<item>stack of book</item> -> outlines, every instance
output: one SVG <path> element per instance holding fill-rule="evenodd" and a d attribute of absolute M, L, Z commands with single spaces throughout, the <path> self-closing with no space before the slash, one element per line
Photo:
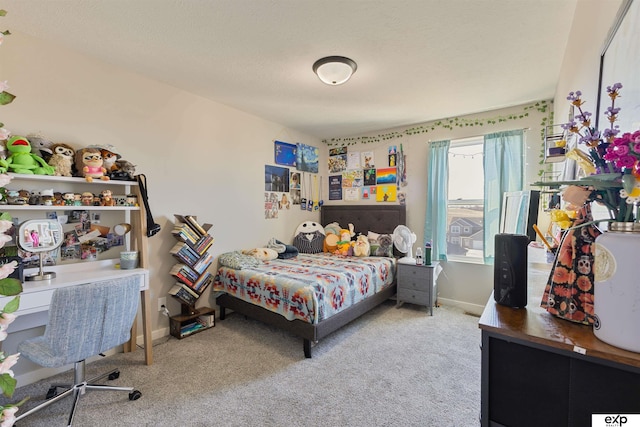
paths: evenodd
<path fill-rule="evenodd" d="M 169 252 L 179 261 L 170 269 L 170 274 L 177 279 L 175 285 L 170 289 L 169 294 L 176 298 L 183 304 L 194 306 L 200 296 L 213 281 L 213 275 L 207 271 L 213 260 L 213 256 L 208 251 L 215 239 L 207 232 L 212 227 L 208 224 L 200 225 L 194 216 L 187 215 L 183 216 L 175 215 L 177 220 L 172 233 L 179 240 Z"/>

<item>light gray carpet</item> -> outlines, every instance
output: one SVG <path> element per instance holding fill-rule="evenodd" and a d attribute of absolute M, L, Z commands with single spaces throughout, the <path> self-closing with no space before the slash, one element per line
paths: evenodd
<path fill-rule="evenodd" d="M 142 351 L 111 356 L 89 365 L 87 369 L 89 377 L 116 367 L 121 369 L 121 377 L 109 383 L 136 386 L 143 394 L 138 401 L 129 401 L 126 392 L 88 392 L 81 400 L 74 426 L 446 426 L 477 426 L 480 408 L 480 331 L 477 325 L 478 319 L 453 308 L 439 307 L 430 318 L 423 307 L 405 305 L 398 309 L 389 301 L 313 346 L 313 359 L 304 359 L 301 339 L 233 313 L 223 321 L 217 320 L 214 328 L 181 340 L 163 339 L 154 346 L 154 365 L 145 367 Z M 65 425 L 71 400 L 67 399 L 23 420 L 19 427 Z M 25 405 L 28 409 L 43 399 L 51 381 L 64 381 L 64 374 L 39 383 L 18 388 L 13 401 L 29 395 L 32 399 Z"/>

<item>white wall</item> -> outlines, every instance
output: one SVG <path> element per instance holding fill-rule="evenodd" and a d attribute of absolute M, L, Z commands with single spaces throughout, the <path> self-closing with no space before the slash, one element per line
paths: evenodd
<path fill-rule="evenodd" d="M 406 193 L 407 213 L 407 225 L 417 236 L 416 245 L 422 245 L 423 241 L 426 204 L 428 149 L 429 142 L 447 139 L 456 139 L 482 135 L 494 132 L 516 129 L 525 129 L 526 161 L 526 188 L 537 189 L 527 185 L 538 180 L 539 158 L 541 147 L 541 134 L 543 118 L 550 116 L 550 102 L 548 112 L 541 112 L 534 108 L 528 109 L 524 106 L 520 106 L 460 117 L 460 121 L 465 122 L 478 120 L 482 125 L 447 128 L 431 123 L 419 124 L 411 127 L 419 127 L 428 131 L 410 136 L 404 131 L 408 128 L 389 129 L 363 136 L 380 141 L 371 143 L 356 143 L 350 138 L 344 138 L 343 142 L 347 145 L 348 150 L 353 152 L 374 151 L 376 167 L 386 167 L 388 147 L 394 145 L 399 148 L 401 143 L 407 158 L 407 186 L 403 188 Z M 438 298 L 440 302 L 451 305 L 457 305 L 471 312 L 480 313 L 491 293 L 493 286 L 493 266 L 450 261 L 442 264 L 444 269 L 438 280 Z M 512 116 L 520 117 L 521 113 L 524 117 L 513 120 L 509 119 L 493 124 L 488 123 L 488 119 L 506 118 Z M 398 138 L 382 139 L 394 133 L 404 135 Z M 333 205 L 348 202 L 328 202 Z M 473 180 L 474 176 L 469 176 L 468 180 Z"/>
<path fill-rule="evenodd" d="M 170 232 L 174 213 L 197 215 L 201 221 L 213 224 L 214 255 L 233 250 L 264 246 L 271 237 L 290 242 L 295 227 L 304 220 L 320 218 L 318 214 L 295 209 L 280 211 L 280 219 L 264 220 L 264 164 L 273 164 L 274 156 L 273 139 L 321 147 L 321 141 L 279 125 L 109 65 L 16 32 L 5 38 L 0 54 L 2 58 L 0 76 L 10 84 L 10 91 L 18 97 L 12 104 L 2 107 L 0 121 L 15 134 L 41 133 L 55 142 L 66 142 L 77 148 L 92 144 L 112 144 L 147 177 L 151 211 L 163 230 L 149 240 L 152 309 L 156 306 L 156 299 L 165 295 L 174 282 L 168 273 L 174 261 L 168 253 L 175 241 Z M 152 310 L 152 328 L 163 333 L 169 320 Z M 169 297 L 169 309 L 175 313 L 179 312 L 179 305 Z M 322 165 L 327 163 L 322 149 Z"/>
<path fill-rule="evenodd" d="M 556 122 L 560 123 L 567 120 L 569 109 L 569 102 L 565 99 L 569 92 L 578 90 L 582 91 L 585 104 L 585 109 L 595 114 L 596 109 L 600 59 L 605 40 L 623 0 L 579 0 L 574 17 L 558 82 L 555 99 Z M 605 87 L 616 82 L 603 82 Z"/>

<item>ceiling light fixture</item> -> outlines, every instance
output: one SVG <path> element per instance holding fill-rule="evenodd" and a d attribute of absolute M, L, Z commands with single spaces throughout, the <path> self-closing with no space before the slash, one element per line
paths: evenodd
<path fill-rule="evenodd" d="M 317 60 L 313 65 L 313 71 L 323 83 L 330 85 L 339 85 L 344 83 L 349 80 L 352 75 L 357 69 L 357 64 L 352 60 L 348 58 L 340 56 L 330 56 Z"/>

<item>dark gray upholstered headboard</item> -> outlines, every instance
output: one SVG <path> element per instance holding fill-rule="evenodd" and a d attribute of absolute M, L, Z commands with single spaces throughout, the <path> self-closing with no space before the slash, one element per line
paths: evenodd
<path fill-rule="evenodd" d="M 381 234 L 391 234 L 397 225 L 406 225 L 406 205 L 325 205 L 321 207 L 321 224 L 323 227 L 333 222 L 337 222 L 342 227 L 347 228 L 349 223 L 353 223 L 356 234 L 361 233 L 366 235 L 369 230 Z"/>

